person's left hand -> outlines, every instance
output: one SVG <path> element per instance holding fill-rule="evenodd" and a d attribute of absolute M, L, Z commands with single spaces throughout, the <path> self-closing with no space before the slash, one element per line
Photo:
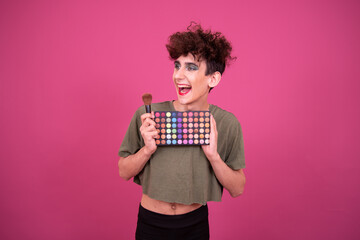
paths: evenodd
<path fill-rule="evenodd" d="M 210 117 L 211 126 L 210 135 L 210 144 L 208 145 L 202 145 L 202 148 L 208 160 L 211 161 L 212 159 L 216 159 L 216 158 L 218 155 L 217 148 L 217 144 L 218 134 L 216 126 L 216 122 L 212 114 Z"/>

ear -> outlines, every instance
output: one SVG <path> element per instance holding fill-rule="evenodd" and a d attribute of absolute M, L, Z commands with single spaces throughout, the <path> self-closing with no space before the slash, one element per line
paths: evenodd
<path fill-rule="evenodd" d="M 222 77 L 220 72 L 217 71 L 215 72 L 214 73 L 210 75 L 208 83 L 208 85 L 211 89 L 212 88 L 218 85 L 221 79 L 221 77 Z"/>

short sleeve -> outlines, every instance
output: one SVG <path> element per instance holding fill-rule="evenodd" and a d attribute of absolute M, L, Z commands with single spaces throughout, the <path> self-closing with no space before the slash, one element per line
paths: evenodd
<path fill-rule="evenodd" d="M 133 116 L 128 128 L 121 145 L 119 152 L 119 156 L 122 157 L 126 157 L 130 155 L 134 154 L 141 149 L 142 146 L 144 145 L 140 131 L 141 122 L 139 110 L 135 112 L 134 116 Z"/>
<path fill-rule="evenodd" d="M 244 168 L 245 168 L 244 146 L 243 137 L 241 126 L 239 122 L 235 117 L 232 122 L 233 127 L 233 131 L 230 131 L 231 136 L 229 140 L 230 140 L 229 145 L 229 149 L 225 162 L 228 166 L 234 170 L 238 170 Z"/>

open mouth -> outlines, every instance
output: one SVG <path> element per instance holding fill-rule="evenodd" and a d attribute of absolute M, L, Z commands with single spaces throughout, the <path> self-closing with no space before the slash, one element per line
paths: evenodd
<path fill-rule="evenodd" d="M 179 89 L 179 95 L 183 95 L 181 96 L 185 95 L 191 91 L 191 87 L 189 86 L 183 86 L 185 87 L 181 87 L 177 88 Z"/>

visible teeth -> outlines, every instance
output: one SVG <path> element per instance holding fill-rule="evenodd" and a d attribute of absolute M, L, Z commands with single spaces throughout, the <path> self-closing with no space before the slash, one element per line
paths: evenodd
<path fill-rule="evenodd" d="M 179 92 L 183 94 L 185 94 L 191 91 L 191 86 L 179 86 Z"/>

